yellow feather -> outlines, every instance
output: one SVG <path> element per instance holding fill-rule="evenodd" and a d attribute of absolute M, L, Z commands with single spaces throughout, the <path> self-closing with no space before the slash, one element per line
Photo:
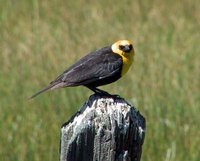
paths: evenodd
<path fill-rule="evenodd" d="M 113 52 L 121 56 L 123 61 L 123 63 L 121 75 L 122 76 L 127 73 L 127 72 L 129 69 L 131 65 L 134 60 L 134 57 L 135 53 L 133 48 L 132 51 L 128 53 L 126 53 L 119 49 L 119 46 L 122 45 L 132 45 L 130 44 L 134 45 L 130 42 L 132 41 L 126 40 L 121 40 L 119 41 L 118 41 L 111 46 L 113 47 L 111 47 Z"/>

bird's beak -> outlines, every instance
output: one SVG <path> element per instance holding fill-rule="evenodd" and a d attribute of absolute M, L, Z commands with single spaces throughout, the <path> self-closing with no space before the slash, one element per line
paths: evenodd
<path fill-rule="evenodd" d="M 133 48 L 132 45 L 125 45 L 123 51 L 126 52 L 130 52 L 132 49 Z"/>

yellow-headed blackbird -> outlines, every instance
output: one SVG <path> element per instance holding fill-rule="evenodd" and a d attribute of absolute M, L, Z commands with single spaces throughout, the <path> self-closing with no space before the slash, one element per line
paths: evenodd
<path fill-rule="evenodd" d="M 90 53 L 81 59 L 66 70 L 46 87 L 32 96 L 31 98 L 32 98 L 50 89 L 55 89 L 65 87 L 70 87 L 79 86 L 81 85 L 87 87 L 96 93 L 107 93 L 95 87 L 97 87 L 103 85 L 105 85 L 113 82 L 117 80 L 121 77 L 127 72 L 133 61 L 134 55 L 134 50 L 133 45 L 131 41 L 125 40 L 120 40 L 109 46 L 104 47 L 100 49 Z"/>

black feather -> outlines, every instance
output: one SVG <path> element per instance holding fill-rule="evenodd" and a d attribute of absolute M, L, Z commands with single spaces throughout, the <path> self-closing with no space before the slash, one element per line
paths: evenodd
<path fill-rule="evenodd" d="M 117 80 L 121 77 L 121 74 L 123 62 L 121 56 L 117 54 L 112 52 L 111 46 L 108 46 L 96 51 L 90 53 L 81 59 L 66 70 L 53 81 L 51 82 L 49 86 L 46 87 L 32 96 L 31 95 L 30 99 L 35 97 L 40 94 L 50 89 L 52 89 L 71 86 L 77 86 L 82 85 L 88 87 L 94 87 L 94 88 L 99 86 L 111 83 Z"/>
<path fill-rule="evenodd" d="M 44 88 L 33 95 L 28 99 L 31 99 L 46 91 L 50 89 L 55 85 L 51 84 L 50 85 Z"/>
<path fill-rule="evenodd" d="M 122 58 L 117 54 L 113 53 L 110 47 L 106 47 L 91 53 L 87 55 L 81 59 L 69 68 L 61 75 L 54 81 L 52 83 L 57 82 L 55 81 L 65 82 L 65 86 L 71 86 L 86 85 L 90 84 L 92 86 L 98 86 L 110 83 L 116 80 L 121 77 L 122 63 Z M 110 81 L 107 80 L 110 79 Z"/>

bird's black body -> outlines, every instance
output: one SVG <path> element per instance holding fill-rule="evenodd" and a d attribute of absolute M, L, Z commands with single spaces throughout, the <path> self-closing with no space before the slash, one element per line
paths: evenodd
<path fill-rule="evenodd" d="M 73 65 L 70 67 L 54 81 L 50 83 L 52 84 L 64 82 L 66 84 L 63 86 L 76 86 L 83 85 L 89 87 L 96 87 L 114 82 L 115 81 L 121 77 L 122 63 L 122 58 L 117 54 L 113 53 L 110 46 L 109 47 L 105 47 L 99 50 L 90 53 L 81 59 Z"/>
<path fill-rule="evenodd" d="M 32 98 L 45 91 L 49 89 L 54 89 L 62 87 L 70 87 L 83 85 L 94 91 L 99 90 L 96 87 L 111 83 L 117 80 L 121 77 L 121 72 L 123 63 L 120 55 L 113 53 L 110 46 L 109 46 L 90 53 L 81 59 L 66 70 L 59 76 L 53 81 L 47 87 L 35 94 L 30 98 Z"/>
<path fill-rule="evenodd" d="M 71 66 L 53 81 L 45 88 L 35 94 L 30 98 L 32 98 L 48 90 L 49 89 L 55 89 L 65 87 L 82 86 L 80 85 L 85 86 L 94 91 L 95 92 L 103 92 L 103 91 L 96 88 L 96 87 L 108 84 L 113 82 L 117 80 L 124 74 L 123 69 L 129 68 L 131 60 L 128 56 L 132 53 L 129 52 L 132 51 L 132 45 L 129 41 L 125 40 L 122 41 L 119 41 L 112 45 L 113 46 L 108 46 L 100 49 L 96 51 L 90 53 L 81 59 Z M 129 54 L 125 56 L 122 54 L 127 53 Z M 123 60 L 126 59 L 125 61 Z"/>

